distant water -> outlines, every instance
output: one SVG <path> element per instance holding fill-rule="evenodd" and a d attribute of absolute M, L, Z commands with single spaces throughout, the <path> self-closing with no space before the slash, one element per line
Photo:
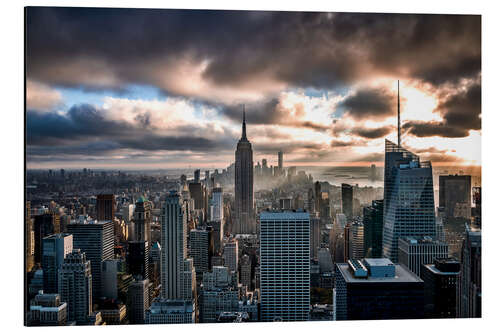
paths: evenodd
<path fill-rule="evenodd" d="M 383 167 L 376 167 L 378 178 L 375 180 L 371 180 L 370 177 L 371 167 L 330 167 L 308 166 L 306 167 L 297 167 L 297 171 L 303 170 L 307 173 L 313 176 L 314 181 L 327 181 L 333 185 L 340 185 L 343 183 L 347 183 L 353 185 L 357 184 L 361 187 L 367 186 L 378 187 L 383 187 Z M 451 174 L 468 175 L 472 175 L 472 186 L 481 186 L 481 166 L 453 167 L 449 167 L 433 166 L 433 179 L 434 187 L 438 189 L 439 183 L 439 175 L 447 175 Z"/>

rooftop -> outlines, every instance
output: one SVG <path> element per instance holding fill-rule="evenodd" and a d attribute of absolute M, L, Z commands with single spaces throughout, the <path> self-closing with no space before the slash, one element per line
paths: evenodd
<path fill-rule="evenodd" d="M 393 265 L 395 269 L 395 273 L 394 277 L 374 277 L 368 274 L 368 277 L 358 278 L 354 276 L 353 272 L 349 269 L 349 264 L 345 263 L 340 263 L 336 265 L 347 283 L 413 283 L 424 282 L 418 276 L 413 273 L 403 266 L 398 264 L 393 264 L 390 260 L 386 259 L 374 259 L 376 264 L 380 260 L 387 260 Z"/>
<path fill-rule="evenodd" d="M 278 210 L 276 211 L 264 211 L 260 213 L 260 219 L 263 220 L 288 220 L 292 219 L 309 220 L 309 213 L 305 211 L 292 211 L 288 210 L 284 211 Z"/>

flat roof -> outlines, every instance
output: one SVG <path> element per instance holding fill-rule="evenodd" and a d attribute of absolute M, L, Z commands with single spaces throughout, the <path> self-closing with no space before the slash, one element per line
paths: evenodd
<path fill-rule="evenodd" d="M 260 219 L 263 220 L 295 220 L 299 219 L 302 220 L 309 220 L 310 216 L 308 212 L 304 211 L 291 211 L 287 210 L 285 211 L 262 211 L 260 214 Z"/>
<path fill-rule="evenodd" d="M 393 264 L 395 267 L 395 277 L 375 277 L 369 276 L 366 278 L 358 278 L 354 277 L 347 263 L 341 263 L 336 265 L 347 283 L 398 283 L 396 282 L 404 283 L 412 283 L 423 282 L 423 280 L 403 266 L 398 264 Z M 380 259 L 372 259 L 375 260 L 382 260 Z"/>
<path fill-rule="evenodd" d="M 364 259 L 369 266 L 394 266 L 393 262 L 387 258 L 364 258 Z"/>

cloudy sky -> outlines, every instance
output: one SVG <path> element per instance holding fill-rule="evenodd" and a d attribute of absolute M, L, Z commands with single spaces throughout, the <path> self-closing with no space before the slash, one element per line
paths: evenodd
<path fill-rule="evenodd" d="M 400 83 L 402 129 L 404 146 L 436 164 L 481 165 L 481 20 L 480 16 L 224 11 L 52 8 L 29 8 L 27 12 L 26 43 L 26 126 L 27 162 L 29 168 L 130 168 L 225 167 L 234 160 L 234 151 L 241 132 L 242 104 L 247 111 L 247 132 L 254 149 L 254 161 L 266 158 L 275 165 L 277 150 L 284 150 L 287 165 L 383 165 L 384 138 L 397 141 L 397 79 Z"/>

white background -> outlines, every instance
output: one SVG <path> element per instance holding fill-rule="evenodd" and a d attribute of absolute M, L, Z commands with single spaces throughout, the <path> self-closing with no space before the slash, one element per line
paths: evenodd
<path fill-rule="evenodd" d="M 227 9 L 372 12 L 413 13 L 482 14 L 482 131 L 483 135 L 482 148 L 483 210 L 483 319 L 379 321 L 276 323 L 170 325 L 127 326 L 52 328 L 42 330 L 46 333 L 50 330 L 76 332 L 104 329 L 108 332 L 133 332 L 139 330 L 212 333 L 229 330 L 241 332 L 270 331 L 305 332 L 317 331 L 328 332 L 432 332 L 462 332 L 498 331 L 500 312 L 499 298 L 500 264 L 498 248 L 500 231 L 499 203 L 500 135 L 500 118 L 498 105 L 500 73 L 499 68 L 500 16 L 498 3 L 494 1 L 440 1 L 436 0 L 392 1 L 387 0 L 371 1 L 313 1 L 266 1 L 256 0 L 244 2 L 211 0 L 207 1 L 136 1 L 74 1 L 17 1 L 3 2 L 0 11 L 1 36 L 0 109 L 1 141 L 0 160 L 2 180 L 0 184 L 0 272 L 1 282 L 0 311 L 2 328 L 9 331 L 20 330 L 38 331 L 42 328 L 23 328 L 23 210 L 24 144 L 24 14 L 23 7 L 28 5 L 49 6 L 70 6 L 172 8 Z"/>

